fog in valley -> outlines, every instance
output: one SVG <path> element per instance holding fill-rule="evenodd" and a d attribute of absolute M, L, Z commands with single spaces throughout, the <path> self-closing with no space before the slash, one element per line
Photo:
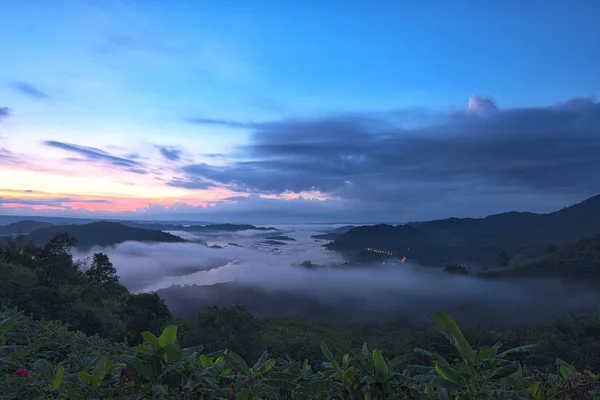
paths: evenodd
<path fill-rule="evenodd" d="M 127 242 L 108 248 L 95 248 L 89 252 L 75 254 L 80 259 L 99 251 L 107 253 L 117 269 L 121 282 L 133 292 L 159 292 L 175 315 L 190 317 L 212 305 L 229 306 L 241 303 L 251 312 L 262 317 L 285 316 L 301 316 L 331 322 L 377 322 L 394 320 L 409 324 L 428 323 L 437 311 L 450 312 L 460 323 L 490 326 L 533 325 L 578 312 L 596 313 L 600 292 L 594 287 L 550 280 L 514 279 L 494 280 L 448 274 L 436 268 L 405 262 L 380 262 L 368 265 L 342 265 L 346 261 L 341 254 L 322 247 L 327 241 L 312 239 L 311 235 L 322 233 L 337 226 L 278 226 L 279 231 L 246 231 L 195 235 L 189 232 L 171 232 L 191 241 L 201 241 L 205 243 L 166 243 L 154 244 Z M 268 240 L 274 236 L 287 236 L 295 240 Z M 309 260 L 316 267 L 308 268 L 299 264 Z"/>

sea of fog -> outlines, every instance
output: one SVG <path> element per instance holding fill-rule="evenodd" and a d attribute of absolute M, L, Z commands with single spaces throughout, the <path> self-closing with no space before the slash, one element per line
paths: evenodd
<path fill-rule="evenodd" d="M 472 320 L 474 315 L 490 319 L 490 314 L 499 315 L 505 321 L 523 324 L 542 322 L 573 312 L 596 312 L 594 305 L 600 300 L 600 291 L 596 288 L 549 280 L 489 280 L 447 274 L 438 269 L 407 262 L 345 267 L 340 265 L 346 261 L 342 255 L 322 246 L 328 242 L 314 239 L 310 236 L 326 232 L 339 226 L 304 225 L 300 226 L 277 226 L 278 231 L 249 231 L 195 234 L 188 232 L 169 231 L 188 240 L 201 240 L 209 244 L 187 243 L 169 243 L 151 244 L 135 242 L 126 242 L 110 248 L 96 248 L 87 253 L 76 254 L 80 258 L 89 257 L 94 252 L 106 252 L 117 269 L 121 281 L 132 293 L 153 292 L 172 287 L 182 286 L 186 296 L 166 300 L 178 305 L 176 313 L 186 315 L 195 312 L 194 300 L 202 298 L 202 305 L 211 303 L 202 294 L 202 286 L 231 282 L 260 290 L 265 293 L 277 292 L 280 299 L 282 293 L 297 297 L 304 296 L 313 308 L 346 308 L 350 303 L 357 314 L 386 317 L 394 315 L 415 318 L 428 318 L 438 311 L 446 311 L 467 316 Z M 265 243 L 268 237 L 281 235 L 296 239 L 281 245 Z M 307 260 L 315 264 L 332 267 L 309 269 L 298 265 Z M 288 315 L 284 303 L 270 308 Z M 224 299 L 214 299 L 221 304 Z M 308 311 L 298 311 L 301 316 Z"/>

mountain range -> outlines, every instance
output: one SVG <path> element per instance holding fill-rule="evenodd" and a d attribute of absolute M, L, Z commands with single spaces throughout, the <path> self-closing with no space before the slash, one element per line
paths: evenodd
<path fill-rule="evenodd" d="M 510 212 L 493 215 L 483 218 L 452 218 L 421 222 L 413 222 L 403 225 L 375 225 L 355 227 L 340 235 L 325 247 L 332 249 L 356 254 L 363 257 L 370 255 L 376 256 L 382 253 L 369 254 L 369 249 L 398 251 L 400 257 L 406 256 L 422 263 L 436 264 L 446 264 L 452 262 L 465 263 L 477 266 L 491 266 L 497 254 L 503 250 L 519 261 L 525 261 L 543 255 L 549 242 L 561 246 L 579 239 L 600 234 L 600 194 L 579 203 L 548 214 L 539 214 L 527 212 Z"/>
<path fill-rule="evenodd" d="M 130 227 L 123 224 L 112 222 L 102 221 L 88 224 L 78 225 L 52 225 L 34 230 L 25 236 L 25 239 L 30 239 L 35 243 L 39 245 L 43 245 L 59 233 L 66 232 L 77 238 L 77 249 L 84 251 L 90 249 L 95 246 L 109 246 L 128 241 L 151 242 L 166 242 L 170 243 L 183 242 L 187 242 L 183 238 L 169 233 L 153 230 Z"/>

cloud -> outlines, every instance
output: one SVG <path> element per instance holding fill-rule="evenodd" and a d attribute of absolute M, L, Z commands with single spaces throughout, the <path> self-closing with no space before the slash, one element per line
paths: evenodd
<path fill-rule="evenodd" d="M 471 96 L 469 100 L 468 111 L 479 114 L 484 114 L 493 112 L 498 110 L 495 100 L 494 100 L 489 97 Z"/>
<path fill-rule="evenodd" d="M 48 140 L 43 142 L 44 145 L 67 151 L 85 157 L 85 159 L 70 158 L 69 161 L 90 161 L 106 163 L 117 167 L 124 168 L 133 173 L 140 174 L 146 174 L 147 172 L 144 167 L 144 165 L 137 161 L 115 156 L 103 150 L 91 147 L 87 147 L 69 143 Z"/>
<path fill-rule="evenodd" d="M 1 122 L 11 116 L 12 112 L 10 108 L 4 106 L 0 106 L 0 122 Z"/>
<path fill-rule="evenodd" d="M 532 199 L 539 199 L 538 209 L 551 209 L 572 199 L 600 193 L 600 182 L 596 175 L 600 168 L 600 104 L 590 98 L 570 100 L 560 105 L 548 107 L 499 109 L 490 98 L 472 97 L 465 112 L 447 116 L 443 122 L 408 128 L 392 123 L 390 118 L 367 115 L 340 115 L 310 120 L 284 120 L 255 126 L 250 144 L 237 148 L 243 158 L 222 167 L 199 163 L 183 166 L 181 170 L 190 183 L 203 179 L 230 186 L 236 190 L 264 194 L 289 192 L 318 191 L 333 198 L 356 201 L 356 210 L 385 205 L 390 213 L 421 215 L 428 213 L 425 207 L 438 207 L 443 202 L 458 211 L 487 213 L 507 210 L 507 206 L 532 208 Z"/>
<path fill-rule="evenodd" d="M 12 89 L 20 93 L 38 100 L 47 100 L 51 97 L 45 93 L 31 84 L 25 82 L 19 81 L 14 81 L 11 85 Z"/>
<path fill-rule="evenodd" d="M 209 189 L 216 186 L 212 183 L 200 178 L 193 178 L 190 180 L 174 179 L 166 183 L 168 186 L 189 189 L 200 190 L 204 190 Z"/>
<path fill-rule="evenodd" d="M 5 161 L 12 163 L 22 163 L 23 160 L 22 160 L 18 157 L 11 151 L 3 147 L 0 147 L 0 162 Z"/>
<path fill-rule="evenodd" d="M 175 147 L 169 146 L 157 146 L 162 156 L 168 160 L 173 161 L 178 161 L 182 158 L 181 157 L 182 150 L 179 149 Z"/>
<path fill-rule="evenodd" d="M 103 199 L 86 199 L 84 200 L 72 198 L 48 198 L 44 199 L 34 198 L 10 198 L 0 197 L 0 204 L 17 204 L 33 206 L 60 206 L 66 203 L 76 203 L 99 204 L 111 204 L 111 201 Z"/>

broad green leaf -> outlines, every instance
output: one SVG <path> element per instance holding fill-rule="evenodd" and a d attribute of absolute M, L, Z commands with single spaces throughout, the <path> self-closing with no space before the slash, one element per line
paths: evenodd
<path fill-rule="evenodd" d="M 305 372 L 308 370 L 309 364 L 309 360 L 307 359 L 305 359 L 303 364 L 302 367 L 302 371 Z"/>
<path fill-rule="evenodd" d="M 573 375 L 575 371 L 567 366 L 561 365 L 559 368 L 560 373 L 563 378 L 566 379 L 570 378 Z"/>
<path fill-rule="evenodd" d="M 259 369 L 267 359 L 268 357 L 268 352 L 266 351 L 264 351 L 258 359 L 257 361 L 252 368 L 255 370 Z"/>
<path fill-rule="evenodd" d="M 434 359 L 443 364 L 449 364 L 449 362 L 443 357 L 440 354 L 433 352 L 420 348 L 415 348 L 413 352 L 424 355 L 432 359 Z"/>
<path fill-rule="evenodd" d="M 477 356 L 479 360 L 486 360 L 494 358 L 497 354 L 497 349 L 493 347 L 485 346 L 480 348 L 477 352 Z"/>
<path fill-rule="evenodd" d="M 60 366 L 57 371 L 54 379 L 51 385 L 54 390 L 57 390 L 60 386 L 62 382 L 64 375 L 64 367 L 62 366 Z"/>
<path fill-rule="evenodd" d="M 148 331 L 144 331 L 141 335 L 142 335 L 143 339 L 147 341 L 154 349 L 159 350 L 161 347 L 158 338 L 153 333 Z"/>
<path fill-rule="evenodd" d="M 199 356 L 199 360 L 200 362 L 202 367 L 205 368 L 209 367 L 214 365 L 212 360 L 204 354 L 202 354 Z"/>
<path fill-rule="evenodd" d="M 531 344 L 533 345 L 526 345 L 513 348 L 512 348 L 501 353 L 496 356 L 499 358 L 503 358 L 508 355 L 511 354 L 526 352 L 532 351 L 536 350 L 539 346 L 535 344 Z"/>
<path fill-rule="evenodd" d="M 83 382 L 90 386 L 92 385 L 92 375 L 83 371 L 82 371 L 78 373 L 78 375 Z"/>
<path fill-rule="evenodd" d="M 175 346 L 170 344 L 165 346 L 164 345 L 163 349 L 165 352 L 165 358 L 167 362 L 172 363 L 178 362 L 181 358 L 181 355 L 179 349 Z"/>
<path fill-rule="evenodd" d="M 380 377 L 384 377 L 388 375 L 389 371 L 388 366 L 383 356 L 379 350 L 378 349 L 374 349 L 372 353 L 375 370 L 378 375 L 380 375 Z"/>
<path fill-rule="evenodd" d="M 353 367 L 349 369 L 345 371 L 344 371 L 343 375 L 344 381 L 349 382 L 352 380 L 357 373 L 358 372 L 356 368 L 354 367 Z"/>
<path fill-rule="evenodd" d="M 271 360 L 267 360 L 256 372 L 257 375 L 262 374 L 263 374 L 269 371 L 276 365 L 277 361 L 274 359 L 269 359 Z"/>
<path fill-rule="evenodd" d="M 474 358 L 474 351 L 468 343 L 458 325 L 448 314 L 441 312 L 434 317 L 435 324 L 454 339 L 454 345 L 460 353 L 463 358 L 473 364 Z"/>
<path fill-rule="evenodd" d="M 456 384 L 460 385 L 461 381 L 459 374 L 455 371 L 453 367 L 449 365 L 439 364 L 441 363 L 436 362 L 435 364 L 435 368 L 439 375 L 445 379 L 446 380 Z"/>
<path fill-rule="evenodd" d="M 346 368 L 348 367 L 349 360 L 350 358 L 350 356 L 347 352 L 343 357 L 343 367 Z"/>
<path fill-rule="evenodd" d="M 540 383 L 536 381 L 532 383 L 527 390 L 528 393 L 535 397 L 539 390 L 540 384 Z"/>
<path fill-rule="evenodd" d="M 368 358 L 370 354 L 367 343 L 364 343 L 362 347 L 361 352 L 364 357 Z"/>
<path fill-rule="evenodd" d="M 498 380 L 503 379 L 515 373 L 519 370 L 520 365 L 517 361 L 512 363 L 508 364 L 495 370 L 489 377 L 490 380 Z"/>
<path fill-rule="evenodd" d="M 176 325 L 168 325 L 163 331 L 160 336 L 159 340 L 160 346 L 164 348 L 166 346 L 171 345 L 175 345 L 175 344 L 177 337 L 177 329 L 178 329 Z"/>
<path fill-rule="evenodd" d="M 92 376 L 92 390 L 94 391 L 98 389 L 101 385 L 105 377 L 106 373 L 105 361 L 106 361 L 104 357 L 102 357 L 97 364 L 93 371 Z"/>
<path fill-rule="evenodd" d="M 564 379 L 567 379 L 577 372 L 576 368 L 568 363 L 561 359 L 557 359 L 556 362 L 559 367 L 559 371 L 561 375 Z"/>
<path fill-rule="evenodd" d="M 336 372 L 340 373 L 342 372 L 340 367 L 333 355 L 327 346 L 324 342 L 321 342 L 320 345 L 322 351 L 327 360 L 331 363 L 332 369 L 333 367 L 336 371 Z"/>
<path fill-rule="evenodd" d="M 228 355 L 239 369 L 240 369 L 243 374 L 247 376 L 251 374 L 250 369 L 245 361 L 242 357 L 231 351 L 230 352 L 229 350 Z"/>

